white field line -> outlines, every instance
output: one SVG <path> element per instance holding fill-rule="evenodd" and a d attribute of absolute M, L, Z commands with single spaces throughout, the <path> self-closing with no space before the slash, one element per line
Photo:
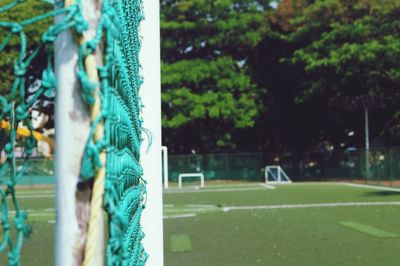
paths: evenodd
<path fill-rule="evenodd" d="M 251 210 L 274 209 L 288 209 L 307 208 L 311 208 L 332 207 L 336 207 L 359 206 L 381 206 L 400 205 L 400 204 L 399 200 L 395 202 L 347 202 L 327 203 L 305 204 L 294 204 L 278 205 L 244 206 L 230 206 L 224 207 L 222 208 L 223 212 L 226 212 L 236 210 Z"/>
<path fill-rule="evenodd" d="M 27 209 L 21 210 L 28 213 L 28 216 L 37 216 L 36 214 L 46 214 L 44 213 L 52 214 L 54 213 L 55 215 L 55 209 L 53 208 L 47 208 L 45 209 L 39 210 Z M 15 215 L 15 210 L 10 210 L 8 213 L 11 215 Z M 0 216 L 2 213 L 3 212 L 0 212 Z M 40 216 L 42 215 L 38 215 Z"/>
<path fill-rule="evenodd" d="M 46 217 L 55 216 L 55 212 L 28 212 L 28 220 L 29 218 L 30 217 Z M 10 211 L 9 214 L 10 218 L 11 217 L 15 215 L 15 212 L 14 211 Z M 0 214 L 1 216 L 1 212 Z"/>
<path fill-rule="evenodd" d="M 202 209 L 190 208 L 176 209 L 164 210 L 165 213 L 172 213 L 193 212 L 199 213 L 201 212 L 205 212 L 218 211 L 221 209 L 217 207 L 216 207 L 212 209 L 211 208 L 207 209 L 201 208 Z"/>
<path fill-rule="evenodd" d="M 400 206 L 399 200 L 394 202 L 348 202 L 326 203 L 304 204 L 296 204 L 274 205 L 267 205 L 245 206 L 231 206 L 223 207 L 222 210 L 224 212 L 239 210 L 259 210 L 282 209 L 314 208 L 333 207 L 367 206 Z M 220 209 L 214 205 L 212 209 L 211 205 L 198 205 L 199 208 L 188 208 L 169 210 L 164 210 L 167 212 L 180 212 L 184 211 L 191 212 L 195 212 L 214 211 Z M 49 208 L 41 211 L 28 210 L 28 217 L 49 217 L 55 215 L 54 209 Z M 169 219 L 186 218 L 195 217 L 197 213 L 186 213 L 188 214 L 166 215 L 165 214 L 164 219 Z M 15 211 L 9 211 L 10 216 L 15 215 Z M 195 207 L 196 205 L 190 205 Z M 209 207 L 204 207 L 206 206 L 211 206 Z"/>
<path fill-rule="evenodd" d="M 274 189 L 277 187 L 263 183 L 258 184 L 262 187 L 264 187 L 270 189 Z"/>
<path fill-rule="evenodd" d="M 189 213 L 196 212 L 194 213 L 200 212 L 204 212 L 217 211 L 221 208 L 215 205 L 203 204 L 184 204 L 186 205 L 171 207 L 173 208 L 164 208 L 164 212 L 167 213 L 185 212 Z"/>
<path fill-rule="evenodd" d="M 17 190 L 17 195 L 30 195 L 51 194 L 55 194 L 54 190 L 52 190 L 32 191 L 33 190 L 27 191 L 21 190 Z"/>
<path fill-rule="evenodd" d="M 191 208 L 189 207 L 200 208 L 215 208 L 216 206 L 217 205 L 205 204 L 186 204 L 182 206 L 187 207 Z"/>
<path fill-rule="evenodd" d="M 188 214 L 181 214 L 177 215 L 163 216 L 164 219 L 170 219 L 185 218 L 191 218 L 196 216 L 196 214 L 194 213 L 190 213 Z"/>
<path fill-rule="evenodd" d="M 18 195 L 17 193 L 17 198 L 22 199 L 26 199 L 41 198 L 54 198 L 55 196 L 54 194 L 40 195 L 27 195 L 29 194 L 23 195 Z"/>
<path fill-rule="evenodd" d="M 313 182 L 294 182 L 289 184 L 292 186 L 319 186 L 334 185 L 343 184 L 343 182 L 341 183 L 342 182 L 326 181 L 321 181 L 319 182 L 315 181 Z"/>
<path fill-rule="evenodd" d="M 55 213 L 53 212 L 32 212 L 34 213 L 29 213 L 28 217 L 46 217 L 55 216 Z"/>
<path fill-rule="evenodd" d="M 265 190 L 265 188 L 263 187 L 250 187 L 248 188 L 234 188 L 216 189 L 200 189 L 196 190 L 192 189 L 180 190 L 166 190 L 163 192 L 167 194 L 172 193 L 199 193 L 218 192 L 227 192 L 244 191 L 261 190 Z"/>
<path fill-rule="evenodd" d="M 216 205 L 206 204 L 189 204 L 179 205 L 169 204 L 163 206 L 164 213 L 177 213 L 175 212 L 183 213 L 181 212 L 187 213 L 191 213 L 216 211 L 221 210 L 219 209 L 221 208 Z"/>
<path fill-rule="evenodd" d="M 217 188 L 228 188 L 245 187 L 257 187 L 258 185 L 258 183 L 239 183 L 237 184 L 228 184 L 214 185 L 210 185 L 210 187 Z"/>
<path fill-rule="evenodd" d="M 383 190 L 387 191 L 391 191 L 400 192 L 400 189 L 398 188 L 384 187 L 380 186 L 368 185 L 362 184 L 346 183 L 342 183 L 345 185 L 353 187 L 365 188 L 372 189 Z"/>
<path fill-rule="evenodd" d="M 260 190 L 260 187 L 271 189 L 275 189 L 275 186 L 267 185 L 263 183 L 257 183 L 255 184 L 241 184 L 221 185 L 211 186 L 217 189 L 188 189 L 180 190 L 173 188 L 163 192 L 166 193 L 181 193 L 202 192 L 224 192 L 243 191 Z M 17 192 L 17 197 L 23 199 L 46 198 L 54 198 L 55 196 L 54 191 L 41 191 Z"/>

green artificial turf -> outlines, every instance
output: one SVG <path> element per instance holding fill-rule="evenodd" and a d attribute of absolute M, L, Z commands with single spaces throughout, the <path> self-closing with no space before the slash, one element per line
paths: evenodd
<path fill-rule="evenodd" d="M 164 242 L 165 266 L 226 265 L 303 265 L 308 266 L 319 265 L 372 265 L 398 265 L 397 253 L 400 248 L 400 204 L 400 192 L 354 187 L 332 183 L 311 183 L 276 186 L 276 189 L 268 189 L 255 184 L 209 187 L 206 182 L 206 188 L 202 189 L 183 190 L 173 189 L 164 194 Z M 33 230 L 31 237 L 25 241 L 22 254 L 22 265 L 53 265 L 54 255 L 54 199 L 49 191 L 41 190 L 20 191 L 22 208 L 29 209 Z M 359 206 L 342 206 L 310 205 L 308 204 L 345 203 L 360 203 L 367 204 L 377 202 L 385 205 Z M 0 265 L 5 265 L 6 254 L 0 254 Z"/>
<path fill-rule="evenodd" d="M 190 238 L 187 234 L 182 234 L 178 235 L 171 235 L 170 238 L 170 251 L 173 252 L 185 252 L 192 251 L 192 244 Z"/>
<path fill-rule="evenodd" d="M 346 221 L 342 222 L 339 222 L 339 224 L 364 233 L 377 237 L 384 237 L 382 238 L 389 237 L 400 237 L 398 236 L 400 235 L 389 232 L 383 230 L 378 228 L 359 223 L 351 221 Z"/>
<path fill-rule="evenodd" d="M 223 212 L 223 208 L 230 206 L 251 206 L 297 204 L 363 202 L 400 202 L 400 192 L 352 187 L 340 184 L 295 184 L 291 185 L 279 186 L 274 190 L 265 189 L 252 191 L 171 193 L 164 194 L 165 212 L 167 216 L 190 214 L 196 214 L 196 217 L 164 219 L 165 244 L 167 245 L 168 235 L 189 234 L 194 248 L 191 253 L 178 253 L 165 249 L 165 265 L 319 265 L 398 265 L 397 251 L 400 247 L 400 237 L 380 238 L 343 226 L 338 222 L 347 221 L 362 224 L 369 229 L 373 228 L 396 235 L 400 234 L 400 205 L 378 206 L 351 206 L 308 208 L 251 210 L 240 210 Z"/>

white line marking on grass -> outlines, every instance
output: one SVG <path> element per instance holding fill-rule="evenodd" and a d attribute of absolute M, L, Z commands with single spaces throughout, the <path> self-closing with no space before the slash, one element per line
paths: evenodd
<path fill-rule="evenodd" d="M 195 213 L 192 213 L 188 214 L 183 214 L 175 215 L 165 216 L 162 218 L 166 219 L 170 219 L 185 218 L 191 218 L 196 216 L 196 214 Z"/>
<path fill-rule="evenodd" d="M 258 184 L 262 187 L 264 187 L 270 189 L 274 189 L 277 187 L 263 183 Z"/>
<path fill-rule="evenodd" d="M 55 214 L 55 209 L 53 208 L 49 208 L 41 210 L 25 209 L 21 211 L 26 211 L 24 212 L 28 213 L 28 216 L 42 216 Z M 16 211 L 15 210 L 11 210 L 8 212 L 10 216 L 14 216 L 16 213 Z M 2 215 L 2 212 L 0 212 L 0 215 Z"/>
<path fill-rule="evenodd" d="M 236 184 L 225 184 L 215 185 L 211 185 L 208 187 L 217 188 L 227 188 L 244 187 L 257 187 L 258 185 L 258 183 L 238 183 Z"/>
<path fill-rule="evenodd" d="M 214 208 L 206 208 L 208 209 L 200 208 L 202 209 L 196 208 L 188 208 L 176 209 L 168 210 L 164 210 L 164 212 L 168 213 L 185 212 L 207 212 L 219 210 L 221 208 L 216 207 Z"/>
<path fill-rule="evenodd" d="M 205 190 L 200 190 L 196 192 L 227 192 L 242 191 L 246 191 L 259 190 L 263 190 L 263 188 L 259 187 L 250 187 L 246 188 L 227 188 L 223 189 Z"/>
<path fill-rule="evenodd" d="M 250 206 L 230 206 L 224 207 L 222 208 L 223 212 L 226 212 L 234 210 L 249 210 L 272 209 L 286 209 L 307 208 L 311 208 L 332 207 L 336 207 L 359 206 L 381 206 L 400 205 L 400 202 L 339 202 L 335 203 L 328 203 L 306 204 L 296 204 L 276 205 L 272 205 Z"/>
<path fill-rule="evenodd" d="M 49 194 L 47 195 L 17 195 L 17 198 L 22 199 L 26 199 L 41 198 L 53 198 L 56 196 L 53 194 Z"/>
<path fill-rule="evenodd" d="M 196 190 L 192 189 L 182 190 L 183 189 L 173 191 L 173 190 L 164 191 L 164 193 L 168 194 L 171 193 L 198 193 L 217 192 L 227 192 L 244 191 L 261 190 L 265 190 L 265 188 L 259 187 L 251 187 L 247 188 L 235 188 L 217 189 L 200 189 Z"/>
<path fill-rule="evenodd" d="M 182 206 L 187 207 L 202 208 L 215 208 L 216 206 L 217 205 L 203 204 L 186 204 Z"/>
<path fill-rule="evenodd" d="M 348 183 L 344 183 L 345 185 L 353 187 L 365 188 L 374 189 L 390 191 L 393 191 L 400 192 L 400 189 L 398 188 L 384 187 L 380 186 L 368 185 L 362 184 Z"/>
<path fill-rule="evenodd" d="M 187 205 L 176 206 L 173 208 L 164 208 L 164 213 L 175 213 L 179 212 L 180 213 L 184 212 L 189 213 L 194 213 L 192 212 L 200 213 L 216 211 L 219 211 L 220 209 L 221 208 L 215 205 L 199 204 L 185 204 Z"/>
<path fill-rule="evenodd" d="M 17 195 L 36 195 L 40 194 L 38 195 L 45 194 L 55 194 L 54 190 L 50 190 L 36 191 L 29 191 L 17 190 Z"/>
<path fill-rule="evenodd" d="M 29 213 L 28 216 L 28 220 L 29 218 L 30 217 L 44 217 L 55 216 L 55 213 L 53 212 L 32 212 L 34 213 Z"/>

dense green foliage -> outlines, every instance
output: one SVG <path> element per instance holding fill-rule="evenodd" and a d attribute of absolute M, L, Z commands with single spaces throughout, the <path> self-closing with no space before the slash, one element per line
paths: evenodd
<path fill-rule="evenodd" d="M 395 0 L 375 1 L 353 0 L 320 0 L 311 2 L 285 0 L 269 18 L 269 31 L 252 60 L 253 73 L 260 86 L 268 89 L 264 102 L 269 112 L 264 117 L 265 125 L 259 124 L 260 130 L 264 131 L 268 139 L 276 140 L 277 145 L 271 144 L 276 149 L 306 149 L 320 146 L 324 142 L 328 142 L 337 147 L 341 144 L 362 146 L 363 136 L 363 108 L 368 107 L 371 111 L 371 126 L 372 138 L 377 141 L 376 145 L 396 144 L 396 135 L 399 135 L 398 124 L 400 93 L 400 34 L 399 30 L 400 2 Z M 348 131 L 355 131 L 356 135 L 352 140 L 347 137 Z M 298 139 L 300 134 L 302 142 Z"/>
<path fill-rule="evenodd" d="M 306 45 L 297 49 L 289 61 L 295 64 L 302 64 L 309 77 L 304 83 L 304 89 L 295 100 L 304 101 L 313 96 L 323 94 L 331 103 L 336 102 L 344 108 L 355 108 L 348 105 L 365 105 L 369 107 L 389 107 L 399 102 L 400 98 L 399 88 L 400 84 L 400 63 L 398 59 L 400 55 L 400 20 L 400 1 L 339 1 L 326 1 L 309 6 L 292 22 L 297 29 L 289 37 L 290 42 L 305 43 Z M 358 96 L 364 96 L 365 100 L 357 102 Z"/>
<path fill-rule="evenodd" d="M 161 1 L 162 73 L 162 89 L 164 144 L 169 146 L 173 152 L 187 152 L 192 149 L 203 152 L 235 148 L 235 134 L 241 129 L 254 127 L 255 117 L 259 111 L 257 104 L 257 89 L 247 72 L 246 60 L 250 51 L 254 48 L 261 39 L 265 28 L 265 10 L 269 1 L 230 0 L 198 0 L 194 1 L 180 0 Z"/>
<path fill-rule="evenodd" d="M 163 144 L 169 146 L 172 153 L 234 151 L 275 151 L 319 148 L 326 144 L 346 147 L 363 145 L 363 110 L 365 106 L 370 108 L 370 124 L 372 145 L 400 145 L 400 60 L 400 1 L 393 0 L 281 0 L 275 9 L 268 4 L 278 1 L 222 0 L 162 0 L 161 5 L 162 71 Z M 17 47 L 16 39 L 0 59 L 0 92 L 5 93 L 10 89 L 13 49 Z M 28 0 L 13 15 L 22 20 L 51 7 L 42 1 Z M 36 45 L 42 29 L 51 21 L 42 21 L 27 29 L 29 48 Z M 30 79 L 37 79 L 45 63 L 41 56 L 29 70 Z M 10 20 L 10 14 L 2 13 L 0 20 Z M 348 138 L 349 131 L 355 131 L 355 137 Z M 0 32 L 1 39 L 5 39 L 5 32 Z"/>
<path fill-rule="evenodd" d="M 351 6 L 346 2 L 340 10 L 339 2 L 335 4 L 340 16 L 334 14 L 331 19 L 330 28 L 306 47 L 297 51 L 291 62 L 300 62 L 304 64 L 306 70 L 312 77 L 303 93 L 304 96 L 320 93 L 324 94 L 333 102 L 338 101 L 345 108 L 354 108 L 354 105 L 363 105 L 363 102 L 357 101 L 360 95 L 366 97 L 366 105 L 375 108 L 384 108 L 392 112 L 392 118 L 397 119 L 400 100 L 400 53 L 400 20 L 400 1 L 379 1 L 370 3 Z M 392 120 L 390 125 L 383 129 L 393 133 L 399 134 L 396 124 Z M 303 16 L 298 22 L 300 24 L 306 22 Z M 314 13 L 313 9 L 306 12 Z M 323 75 L 328 72 L 332 75 Z"/>
<path fill-rule="evenodd" d="M 5 50 L 1 52 L 0 63 L 0 93 L 4 95 L 10 91 L 13 80 L 13 65 L 15 60 L 18 56 L 18 53 L 21 42 L 17 32 L 13 34 L 13 35 Z M 12 9 L 12 11 L 0 13 L 0 21 L 6 22 L 13 21 L 21 22 L 28 19 L 45 13 L 53 9 L 53 5 L 45 2 L 46 1 L 31 0 L 27 0 Z M 38 45 L 40 41 L 40 37 L 53 21 L 53 18 L 50 18 L 38 21 L 36 23 L 25 26 L 24 31 L 26 33 L 27 47 L 27 52 L 32 52 Z M 26 82 L 30 83 L 39 78 L 46 64 L 46 59 L 43 51 L 36 59 L 28 69 L 28 74 L 29 78 Z M 0 42 L 5 40 L 10 31 L 6 31 L 0 28 Z M 1 5 L 4 6 L 3 2 L 13 2 L 11 1 L 2 1 Z"/>

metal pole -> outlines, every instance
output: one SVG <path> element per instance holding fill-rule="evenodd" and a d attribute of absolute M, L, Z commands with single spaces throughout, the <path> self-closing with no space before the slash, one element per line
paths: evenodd
<path fill-rule="evenodd" d="M 279 165 L 277 168 L 278 179 L 278 183 L 281 183 L 281 168 Z"/>
<path fill-rule="evenodd" d="M 370 176 L 370 172 L 369 155 L 370 144 L 369 141 L 369 116 L 368 109 L 366 106 L 364 111 L 365 125 L 365 168 L 366 178 L 368 179 Z"/>
<path fill-rule="evenodd" d="M 55 123 L 56 132 L 55 155 L 56 197 L 56 232 L 55 255 L 55 264 L 58 266 L 80 265 L 80 260 L 75 258 L 76 249 L 78 249 L 76 245 L 84 240 L 81 236 L 77 214 L 76 190 L 80 171 L 81 159 L 83 155 L 84 148 L 90 127 L 90 122 L 88 113 L 81 100 L 75 73 L 75 69 L 77 64 L 78 48 L 69 30 L 60 34 L 55 44 L 55 72 L 57 77 L 58 87 L 56 98 Z"/>
<path fill-rule="evenodd" d="M 144 81 L 143 85 L 140 90 L 140 94 L 144 107 L 142 111 L 144 124 L 143 127 L 149 130 L 152 136 L 152 143 L 142 143 L 141 161 L 144 171 L 144 177 L 147 181 L 147 200 L 141 221 L 145 237 L 143 240 L 144 247 L 149 256 L 146 266 L 163 266 L 163 225 L 162 202 L 162 192 L 161 141 L 161 93 L 160 70 L 160 39 L 159 4 L 159 0 L 147 0 L 143 2 L 145 18 L 140 27 L 140 34 L 142 38 L 142 42 L 140 54 L 140 60 L 142 68 L 142 74 Z"/>
<path fill-rule="evenodd" d="M 57 86 L 55 120 L 56 135 L 55 154 L 56 198 L 56 229 L 55 252 L 55 265 L 60 266 L 81 265 L 84 251 L 87 232 L 87 223 L 89 216 L 89 209 L 91 190 L 89 186 L 83 186 L 78 190 L 78 185 L 82 159 L 85 147 L 90 130 L 90 119 L 88 108 L 83 104 L 76 76 L 76 71 L 78 55 L 78 46 L 70 30 L 60 33 L 55 43 L 55 73 L 57 77 Z M 99 12 L 94 12 L 99 6 L 95 0 L 83 0 L 83 7 L 84 16 L 89 22 L 90 28 L 85 34 L 87 38 L 92 38 L 95 34 L 96 25 L 99 18 Z M 104 234 L 100 234 L 96 248 L 100 254 L 104 254 Z M 103 256 L 97 256 L 96 265 L 103 265 Z M 101 52 L 96 51 L 96 60 L 101 64 Z M 56 17 L 56 22 L 62 19 L 63 15 Z M 66 5 L 75 2 L 71 0 Z"/>
<path fill-rule="evenodd" d="M 390 162 L 390 176 L 391 186 L 393 186 L 393 150 L 391 149 L 389 150 Z"/>
<path fill-rule="evenodd" d="M 167 189 L 168 189 L 169 186 L 168 181 L 169 183 L 168 168 L 168 148 L 166 146 L 162 146 L 163 165 L 163 174 L 164 188 Z"/>

